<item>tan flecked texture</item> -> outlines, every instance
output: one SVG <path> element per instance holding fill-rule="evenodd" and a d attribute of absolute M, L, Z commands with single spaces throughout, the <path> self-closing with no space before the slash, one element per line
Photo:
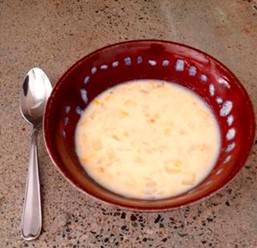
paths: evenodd
<path fill-rule="evenodd" d="M 0 212 L 0 247 L 145 247 L 208 247 L 223 248 L 238 247 L 257 248 L 257 141 L 245 166 L 233 182 L 219 193 L 207 200 L 184 209 L 158 213 L 134 213 L 129 211 L 119 210 L 96 201 L 75 190 L 69 183 L 65 181 L 52 164 L 46 152 L 41 133 L 39 143 L 43 209 L 43 232 L 37 241 L 24 242 L 20 235 L 20 224 L 27 168 L 31 127 L 21 118 L 19 110 L 19 92 L 24 76 L 31 67 L 38 66 L 45 70 L 54 84 L 69 67 L 80 58 L 100 47 L 120 41 L 147 38 L 165 39 L 188 44 L 209 53 L 227 65 L 239 78 L 247 90 L 254 104 L 255 113 L 257 113 L 257 60 L 256 55 L 257 33 L 257 0 L 227 0 L 202 0 L 188 1 L 184 0 L 134 1 L 123 0 L 67 1 L 32 1 L 26 0 L 22 1 L 0 0 Z"/>

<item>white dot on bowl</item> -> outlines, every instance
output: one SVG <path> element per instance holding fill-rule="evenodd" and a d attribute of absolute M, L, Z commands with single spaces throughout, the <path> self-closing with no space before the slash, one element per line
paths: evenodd
<path fill-rule="evenodd" d="M 223 169 L 222 168 L 220 169 L 216 172 L 216 175 L 219 175 L 222 171 Z"/>
<path fill-rule="evenodd" d="M 218 81 L 218 83 L 223 85 L 227 88 L 230 88 L 231 87 L 227 80 L 223 78 L 219 78 Z"/>
<path fill-rule="evenodd" d="M 130 66 L 131 64 L 131 58 L 130 57 L 126 57 L 124 60 L 125 65 Z"/>
<path fill-rule="evenodd" d="M 189 69 L 189 76 L 195 76 L 197 71 L 196 67 L 194 66 L 190 66 Z"/>
<path fill-rule="evenodd" d="M 148 60 L 148 62 L 151 66 L 155 66 L 157 64 L 156 60 Z"/>
<path fill-rule="evenodd" d="M 87 76 L 84 78 L 84 84 L 87 84 L 89 82 L 90 78 L 91 77 Z"/>
<path fill-rule="evenodd" d="M 232 151 L 234 149 L 236 145 L 235 146 L 235 142 L 234 142 L 230 144 L 229 144 L 226 149 L 225 151 L 228 152 Z"/>
<path fill-rule="evenodd" d="M 79 107 L 81 106 L 77 106 L 75 110 L 78 115 L 81 115 L 82 111 L 83 110 Z"/>
<path fill-rule="evenodd" d="M 138 56 L 137 59 L 137 64 L 141 64 L 143 62 L 143 58 L 140 56 Z"/>
<path fill-rule="evenodd" d="M 216 97 L 216 102 L 219 104 L 223 103 L 223 99 L 220 97 Z"/>
<path fill-rule="evenodd" d="M 212 183 L 212 180 L 210 180 L 205 184 L 208 185 Z"/>
<path fill-rule="evenodd" d="M 64 125 L 67 126 L 69 122 L 69 118 L 67 117 L 65 117 L 64 120 Z"/>
<path fill-rule="evenodd" d="M 82 100 L 86 103 L 88 102 L 87 91 L 85 89 L 81 89 L 80 92 Z"/>
<path fill-rule="evenodd" d="M 209 87 L 209 91 L 211 96 L 214 96 L 215 94 L 215 88 L 213 84 L 210 84 Z"/>
<path fill-rule="evenodd" d="M 102 70 L 104 70 L 108 69 L 108 65 L 104 64 L 100 66 L 101 71 Z"/>
<path fill-rule="evenodd" d="M 230 127 L 231 126 L 234 120 L 234 116 L 233 115 L 229 115 L 227 118 L 227 123 Z"/>
<path fill-rule="evenodd" d="M 220 110 L 220 116 L 226 116 L 231 112 L 233 105 L 233 103 L 232 102 L 228 100 L 229 101 L 225 101 L 222 105 L 221 109 Z"/>
<path fill-rule="evenodd" d="M 170 63 L 170 61 L 168 60 L 163 60 L 162 65 L 163 67 L 167 67 Z"/>
<path fill-rule="evenodd" d="M 200 81 L 203 82 L 207 82 L 207 78 L 208 80 L 207 75 L 203 74 L 202 74 L 200 77 Z"/>
<path fill-rule="evenodd" d="M 231 155 L 229 155 L 224 159 L 223 164 L 225 164 L 230 161 L 231 157 Z"/>
<path fill-rule="evenodd" d="M 65 138 L 66 137 L 66 133 L 63 129 L 61 132 L 61 135 Z"/>
<path fill-rule="evenodd" d="M 112 66 L 113 68 L 118 67 L 119 63 L 118 61 L 114 61 L 113 63 L 112 61 Z"/>
<path fill-rule="evenodd" d="M 175 67 L 176 71 L 184 71 L 184 67 L 185 63 L 183 59 L 177 59 Z"/>
<path fill-rule="evenodd" d="M 91 72 L 93 74 L 95 74 L 97 72 L 97 68 L 96 67 L 92 67 Z"/>
<path fill-rule="evenodd" d="M 65 112 L 68 113 L 70 112 L 71 108 L 70 106 L 65 106 Z"/>
<path fill-rule="evenodd" d="M 228 140 L 232 140 L 235 136 L 236 135 L 236 131 L 235 128 L 230 128 L 227 133 L 226 135 L 226 139 Z"/>

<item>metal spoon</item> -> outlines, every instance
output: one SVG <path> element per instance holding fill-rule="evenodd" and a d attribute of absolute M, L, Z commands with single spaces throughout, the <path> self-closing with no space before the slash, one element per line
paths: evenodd
<path fill-rule="evenodd" d="M 51 84 L 47 76 L 41 69 L 37 68 L 33 68 L 27 74 L 23 83 L 20 96 L 20 107 L 21 113 L 26 121 L 33 125 L 33 129 L 32 133 L 30 155 L 28 173 L 26 185 L 26 189 L 24 202 L 22 219 L 21 226 L 21 231 L 22 237 L 26 240 L 32 240 L 37 238 L 40 234 L 42 226 L 41 198 L 40 193 L 39 171 L 38 166 L 37 143 L 37 136 L 39 128 L 40 128 L 44 111 L 47 100 L 51 94 L 52 88 Z"/>

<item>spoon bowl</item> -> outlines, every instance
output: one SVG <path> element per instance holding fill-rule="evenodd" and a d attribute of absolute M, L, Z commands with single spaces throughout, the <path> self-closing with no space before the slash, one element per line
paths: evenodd
<path fill-rule="evenodd" d="M 39 68 L 33 68 L 27 74 L 23 83 L 20 96 L 20 107 L 21 113 L 25 120 L 33 126 L 31 141 L 30 155 L 28 173 L 24 203 L 21 227 L 21 231 L 22 237 L 26 240 L 32 240 L 37 238 L 40 234 L 42 226 L 41 198 L 40 194 L 39 171 L 38 166 L 37 143 L 37 136 L 39 128 L 41 124 L 44 111 L 47 101 L 51 93 L 52 89 L 51 83 L 45 73 Z"/>
<path fill-rule="evenodd" d="M 46 74 L 39 68 L 33 68 L 27 74 L 23 83 L 21 92 L 20 101 L 20 107 L 21 113 L 27 122 L 35 126 L 41 123 L 45 107 L 52 90 L 51 84 Z"/>

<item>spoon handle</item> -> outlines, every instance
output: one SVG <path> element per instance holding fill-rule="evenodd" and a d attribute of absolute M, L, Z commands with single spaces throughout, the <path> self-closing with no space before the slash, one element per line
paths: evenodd
<path fill-rule="evenodd" d="M 24 202 L 22 220 L 21 225 L 21 229 L 22 237 L 26 240 L 31 240 L 36 239 L 39 235 L 41 231 L 42 225 L 41 199 L 40 193 L 39 170 L 38 165 L 37 142 L 37 137 L 38 131 L 35 127 L 32 134 L 30 154 L 28 173 L 26 185 L 26 189 Z"/>

